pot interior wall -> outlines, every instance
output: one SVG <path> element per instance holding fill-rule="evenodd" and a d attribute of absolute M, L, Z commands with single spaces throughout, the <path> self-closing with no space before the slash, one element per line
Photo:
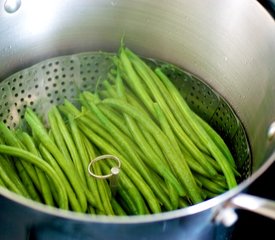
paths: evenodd
<path fill-rule="evenodd" d="M 248 136 L 252 151 L 253 161 L 253 171 L 257 170 L 265 161 L 274 147 L 274 141 L 267 141 L 267 133 L 269 126 L 275 118 L 274 105 L 275 101 L 274 86 L 275 70 L 273 66 L 275 51 L 275 31 L 272 19 L 257 3 L 250 1 L 227 0 L 222 2 L 216 0 L 198 1 L 144 1 L 108 0 L 84 1 L 29 1 L 23 2 L 19 10 L 14 13 L 6 13 L 2 3 L 0 11 L 1 17 L 0 28 L 2 35 L 0 42 L 0 78 L 3 79 L 15 72 L 47 58 L 61 55 L 94 50 L 115 51 L 118 47 L 122 36 L 124 36 L 126 44 L 141 55 L 173 63 L 199 77 L 226 99 L 242 122 Z"/>

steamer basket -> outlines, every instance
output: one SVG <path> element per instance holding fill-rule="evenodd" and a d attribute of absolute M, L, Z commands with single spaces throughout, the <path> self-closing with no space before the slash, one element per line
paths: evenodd
<path fill-rule="evenodd" d="M 87 52 L 83 53 L 58 57 L 43 61 L 29 68 L 20 71 L 14 74 L 0 83 L 0 87 L 2 94 L 2 100 L 0 103 L 0 115 L 4 123 L 11 128 L 15 128 L 24 125 L 24 114 L 26 107 L 30 107 L 35 111 L 47 122 L 47 113 L 51 106 L 62 104 L 65 98 L 71 101 L 75 104 L 78 104 L 77 100 L 78 92 L 87 90 L 94 92 L 102 87 L 101 82 L 106 79 L 109 71 L 113 66 L 112 59 L 115 53 L 97 52 Z M 251 175 L 251 162 L 249 146 L 243 126 L 232 109 L 221 96 L 207 85 L 196 77 L 189 73 L 174 66 L 163 63 L 151 59 L 147 62 L 154 68 L 161 65 L 170 66 L 165 68 L 166 74 L 177 87 L 193 110 L 203 118 L 216 129 L 226 142 L 230 149 L 236 162 L 237 168 L 241 175 L 239 182 Z"/>

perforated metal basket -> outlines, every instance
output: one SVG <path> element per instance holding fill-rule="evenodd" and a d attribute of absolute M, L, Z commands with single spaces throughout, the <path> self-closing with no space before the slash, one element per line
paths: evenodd
<path fill-rule="evenodd" d="M 61 104 L 66 98 L 77 104 L 77 95 L 79 91 L 86 90 L 94 91 L 95 89 L 100 88 L 102 80 L 106 79 L 108 71 L 113 67 L 111 57 L 115 54 L 103 52 L 86 52 L 83 53 L 53 58 L 43 61 L 35 65 L 14 74 L 0 83 L 1 94 L 0 109 L 0 117 L 10 128 L 15 128 L 24 123 L 24 110 L 28 106 L 35 110 L 38 114 L 46 119 L 47 111 L 52 104 Z M 248 143 L 244 129 L 240 121 L 233 110 L 221 96 L 202 81 L 193 75 L 187 72 L 169 64 L 165 69 L 166 73 L 174 83 L 186 100 L 192 109 L 213 126 L 223 138 L 229 147 L 237 164 L 237 167 L 241 175 L 239 182 L 249 176 L 251 172 L 251 161 Z M 162 64 L 160 61 L 148 60 L 152 67 Z"/>

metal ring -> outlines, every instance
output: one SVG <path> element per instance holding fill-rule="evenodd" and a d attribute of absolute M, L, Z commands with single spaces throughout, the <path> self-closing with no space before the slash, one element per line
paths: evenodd
<path fill-rule="evenodd" d="M 117 161 L 118 165 L 118 166 L 112 168 L 115 168 L 120 169 L 121 165 L 121 162 L 119 158 L 113 155 L 107 154 L 105 155 L 103 155 L 99 156 L 92 160 L 91 161 L 88 166 L 88 171 L 90 175 L 96 178 L 100 179 L 104 179 L 112 177 L 114 175 L 116 175 L 116 172 L 115 174 L 112 170 L 110 174 L 102 175 L 98 175 L 94 173 L 91 171 L 91 167 L 95 162 L 106 159 L 112 159 Z"/>

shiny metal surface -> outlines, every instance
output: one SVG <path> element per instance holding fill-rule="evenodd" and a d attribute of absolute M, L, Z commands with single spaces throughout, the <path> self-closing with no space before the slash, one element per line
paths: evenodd
<path fill-rule="evenodd" d="M 107 50 L 111 51 L 117 49 L 121 35 L 125 35 L 126 44 L 142 55 L 164 60 L 178 65 L 197 75 L 203 79 L 228 100 L 244 123 L 247 129 L 252 147 L 254 158 L 256 162 L 253 167 L 257 169 L 263 162 L 263 152 L 266 145 L 266 132 L 267 126 L 274 118 L 274 113 L 266 110 L 274 99 L 272 80 L 275 71 L 271 63 L 274 56 L 275 31 L 272 19 L 260 5 L 253 1 L 226 1 L 220 2 L 213 0 L 192 2 L 179 0 L 172 3 L 164 0 L 160 1 L 126 1 L 122 0 L 104 1 L 95 0 L 91 2 L 83 1 L 43 1 L 25 0 L 21 5 L 20 9 L 13 14 L 5 12 L 3 6 L 6 1 L 1 1 L 1 31 L 0 48 L 1 63 L 0 70 L 0 80 L 17 70 L 43 59 L 64 54 L 89 50 Z M 264 114 L 265 118 L 257 117 Z"/>
<path fill-rule="evenodd" d="M 211 86 L 228 101 L 244 124 L 251 146 L 253 158 L 253 175 L 237 188 L 211 200 L 186 209 L 148 217 L 116 218 L 92 217 L 69 213 L 46 207 L 18 197 L 0 188 L 0 204 L 4 207 L 0 214 L 0 222 L 4 221 L 12 228 L 16 228 L 18 232 L 8 232 L 0 225 L 0 232 L 5 240 L 6 235 L 13 239 L 25 239 L 28 232 L 27 226 L 37 230 L 52 229 L 57 232 L 88 239 L 94 238 L 99 239 L 110 236 L 116 236 L 120 239 L 127 239 L 130 233 L 133 239 L 167 239 L 167 235 L 173 239 L 181 239 L 185 236 L 189 239 L 215 239 L 219 226 L 211 222 L 212 214 L 220 205 L 243 190 L 263 172 L 274 160 L 273 151 L 275 147 L 274 140 L 269 141 L 267 137 L 268 128 L 275 118 L 274 104 L 275 100 L 275 70 L 274 66 L 275 46 L 275 34 L 274 21 L 256 1 L 250 0 L 197 0 L 153 1 L 101 0 L 85 1 L 23 0 L 20 7 L 15 13 L 9 13 L 3 8 L 6 1 L 0 0 L 0 79 L 4 79 L 14 72 L 47 58 L 72 53 L 95 50 L 114 51 L 119 45 L 121 36 L 125 35 L 126 44 L 141 55 L 158 59 L 173 63 L 195 74 Z M 21 218 L 28 214 L 21 222 L 13 220 Z"/>
<path fill-rule="evenodd" d="M 275 220 L 275 202 L 273 201 L 269 201 L 265 199 L 260 198 L 255 196 L 251 196 L 246 194 L 239 194 L 238 196 L 234 197 L 230 203 L 232 204 L 232 207 L 237 208 L 248 210 L 257 213 Z"/>

